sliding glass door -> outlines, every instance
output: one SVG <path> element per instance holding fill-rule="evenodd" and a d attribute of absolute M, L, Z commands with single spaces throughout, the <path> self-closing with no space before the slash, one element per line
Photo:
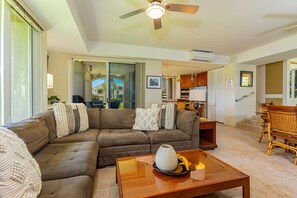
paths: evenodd
<path fill-rule="evenodd" d="M 32 34 L 33 28 L 17 13 L 11 8 L 10 24 L 11 50 L 11 88 L 11 122 L 19 121 L 32 115 L 32 52 Z"/>
<path fill-rule="evenodd" d="M 109 63 L 109 84 L 108 88 L 109 96 L 109 103 L 108 107 L 111 108 L 118 109 L 125 108 L 129 108 L 134 109 L 135 107 L 135 64 L 113 63 Z"/>
<path fill-rule="evenodd" d="M 73 94 L 75 101 L 72 102 L 85 102 L 88 107 L 93 108 L 110 108 L 117 109 L 130 108 L 135 109 L 135 64 L 118 63 L 110 62 L 81 61 L 76 60 L 74 62 Z M 81 100 L 76 100 L 76 98 L 81 98 Z"/>

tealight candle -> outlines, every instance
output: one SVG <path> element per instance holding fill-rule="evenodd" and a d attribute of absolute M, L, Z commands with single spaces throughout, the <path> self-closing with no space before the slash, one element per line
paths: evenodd
<path fill-rule="evenodd" d="M 195 171 L 191 171 L 191 178 L 195 180 L 204 180 L 205 178 L 205 165 L 203 163 L 199 162 L 199 164 L 195 166 L 196 170 Z"/>

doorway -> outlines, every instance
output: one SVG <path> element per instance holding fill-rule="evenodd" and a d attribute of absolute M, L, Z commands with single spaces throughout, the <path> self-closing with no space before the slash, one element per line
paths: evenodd
<path fill-rule="evenodd" d="M 109 108 L 117 109 L 120 108 L 126 108 L 135 109 L 135 64 L 113 63 L 109 63 L 109 90 L 108 88 L 109 96 L 109 102 L 108 104 Z"/>
<path fill-rule="evenodd" d="M 73 98 L 77 97 L 81 98 L 81 102 L 85 102 L 86 105 L 90 108 L 96 107 L 103 108 L 115 108 L 113 109 L 135 108 L 135 64 L 131 64 L 110 62 L 106 62 L 84 61 L 75 60 L 74 63 L 73 88 Z"/>

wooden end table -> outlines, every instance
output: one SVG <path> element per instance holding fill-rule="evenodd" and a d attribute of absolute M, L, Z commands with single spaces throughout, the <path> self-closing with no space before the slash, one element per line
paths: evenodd
<path fill-rule="evenodd" d="M 200 142 L 199 147 L 204 150 L 214 149 L 217 148 L 216 139 L 216 121 L 208 120 L 204 120 L 206 121 L 200 121 L 199 128 L 200 134 L 199 132 Z"/>
<path fill-rule="evenodd" d="M 200 162 L 204 163 L 206 168 L 205 167 L 206 174 L 205 179 L 200 181 L 192 180 L 189 173 L 182 176 L 170 176 L 160 173 L 153 168 L 153 164 L 155 155 L 153 154 L 120 158 L 117 158 L 116 163 L 116 173 L 120 197 L 128 198 L 145 197 L 175 198 L 176 197 L 185 198 L 198 196 L 223 190 L 242 186 L 242 194 L 244 198 L 250 198 L 250 181 L 249 176 L 211 155 L 210 154 L 199 149 L 194 150 L 180 151 L 176 152 L 186 157 L 191 163 L 196 164 Z"/>

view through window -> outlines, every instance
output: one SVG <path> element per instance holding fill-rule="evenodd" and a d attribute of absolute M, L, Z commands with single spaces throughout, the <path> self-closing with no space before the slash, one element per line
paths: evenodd
<path fill-rule="evenodd" d="M 17 12 L 11 9 L 10 24 L 10 36 L 11 44 L 10 48 L 11 56 L 11 103 L 11 122 L 19 121 L 23 119 L 27 118 L 32 115 L 32 32 L 32 28 Z"/>

